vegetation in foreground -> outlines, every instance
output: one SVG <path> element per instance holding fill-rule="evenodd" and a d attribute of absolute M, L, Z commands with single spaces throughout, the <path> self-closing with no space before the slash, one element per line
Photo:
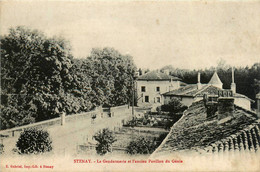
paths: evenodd
<path fill-rule="evenodd" d="M 167 135 L 167 133 L 162 133 L 158 138 L 154 138 L 153 140 L 142 136 L 138 138 L 135 140 L 131 141 L 127 147 L 126 153 L 127 151 L 127 153 L 132 155 L 137 154 L 150 154 L 155 151 L 155 150 L 161 143 Z"/>
<path fill-rule="evenodd" d="M 40 129 L 32 128 L 28 128 L 30 129 L 27 129 L 21 133 L 16 144 L 17 149 L 19 154 L 37 154 L 41 153 L 50 152 L 52 149 L 52 141 L 50 137 L 48 132 L 44 130 Z"/>
<path fill-rule="evenodd" d="M 103 129 L 98 132 L 94 135 L 94 139 L 98 142 L 96 148 L 97 154 L 102 155 L 103 155 L 109 152 L 112 152 L 112 145 L 116 140 L 114 135 L 112 131 L 111 132 L 108 128 L 104 128 L 106 129 Z"/>

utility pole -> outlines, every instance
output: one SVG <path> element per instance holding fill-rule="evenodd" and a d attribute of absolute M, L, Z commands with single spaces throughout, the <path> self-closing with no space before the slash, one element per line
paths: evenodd
<path fill-rule="evenodd" d="M 137 77 L 137 73 L 134 73 L 133 79 L 132 82 L 132 117 L 134 120 L 135 114 L 134 113 L 134 109 L 135 95 L 135 81 Z"/>
<path fill-rule="evenodd" d="M 134 120 L 134 108 L 135 94 L 135 76 L 132 81 L 132 117 Z"/>

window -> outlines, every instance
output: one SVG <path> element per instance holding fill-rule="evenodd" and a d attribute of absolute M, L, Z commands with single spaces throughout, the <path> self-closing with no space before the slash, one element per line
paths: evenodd
<path fill-rule="evenodd" d="M 141 88 L 141 92 L 146 92 L 146 90 L 145 86 L 142 86 Z"/>
<path fill-rule="evenodd" d="M 145 96 L 145 102 L 149 102 L 149 96 Z"/>
<path fill-rule="evenodd" d="M 157 103 L 160 103 L 160 97 L 157 97 Z"/>
<path fill-rule="evenodd" d="M 156 91 L 159 92 L 160 92 L 160 87 L 156 87 Z"/>

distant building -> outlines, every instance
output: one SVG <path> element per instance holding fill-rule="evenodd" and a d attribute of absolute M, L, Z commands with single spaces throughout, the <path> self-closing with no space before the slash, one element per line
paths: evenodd
<path fill-rule="evenodd" d="M 167 73 L 157 72 L 158 71 L 153 71 L 148 73 L 147 73 L 138 77 L 137 80 L 137 88 L 138 106 L 142 106 L 158 104 L 159 106 L 162 102 L 162 94 L 169 91 L 180 88 L 181 83 L 179 78 L 171 76 Z"/>
<path fill-rule="evenodd" d="M 167 92 L 163 94 L 163 102 L 164 104 L 168 104 L 170 100 L 174 97 L 179 98 L 184 105 L 189 106 L 194 102 L 201 100 L 202 100 L 204 95 L 206 94 L 210 97 L 216 97 L 216 98 L 220 96 L 219 94 L 224 93 L 222 94 L 227 94 L 231 92 L 232 95 L 221 95 L 222 96 L 231 97 L 229 96 L 234 97 L 234 104 L 235 104 L 248 110 L 251 110 L 251 102 L 253 102 L 253 100 L 252 100 L 246 96 L 238 93 L 236 93 L 236 86 L 234 82 L 234 73 L 232 69 L 232 80 L 231 89 L 223 89 L 222 86 L 223 84 L 217 74 L 217 72 L 215 72 L 209 82 L 209 83 L 205 84 L 201 84 L 200 81 L 200 72 L 198 75 L 198 83 L 196 84 L 189 84 L 185 86 L 178 89 Z"/>

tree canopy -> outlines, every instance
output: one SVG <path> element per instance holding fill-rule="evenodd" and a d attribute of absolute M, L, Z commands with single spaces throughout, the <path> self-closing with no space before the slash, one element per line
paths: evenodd
<path fill-rule="evenodd" d="M 131 56 L 127 55 L 123 55 L 113 48 L 94 48 L 88 57 L 81 59 L 76 59 L 72 57 L 70 45 L 68 41 L 60 37 L 47 37 L 42 32 L 19 26 L 9 30 L 9 34 L 2 36 L 0 40 L 1 52 L 1 121 L 1 129 L 27 124 L 51 118 L 58 117 L 61 112 L 68 114 L 73 114 L 88 111 L 97 106 L 115 106 L 125 104 L 129 102 L 131 93 L 133 76 L 136 69 Z"/>
<path fill-rule="evenodd" d="M 49 119 L 58 116 L 58 108 L 63 108 L 59 102 L 62 94 L 69 88 L 73 78 L 71 77 L 70 70 L 72 66 L 72 57 L 70 53 L 70 47 L 68 43 L 61 38 L 47 38 L 44 34 L 37 30 L 32 30 L 28 28 L 19 26 L 15 28 L 11 28 L 8 35 L 3 36 L 0 41 L 1 45 L 1 99 L 3 100 L 1 103 L 2 112 L 1 117 L 2 128 L 8 128 L 33 122 L 37 120 Z"/>

